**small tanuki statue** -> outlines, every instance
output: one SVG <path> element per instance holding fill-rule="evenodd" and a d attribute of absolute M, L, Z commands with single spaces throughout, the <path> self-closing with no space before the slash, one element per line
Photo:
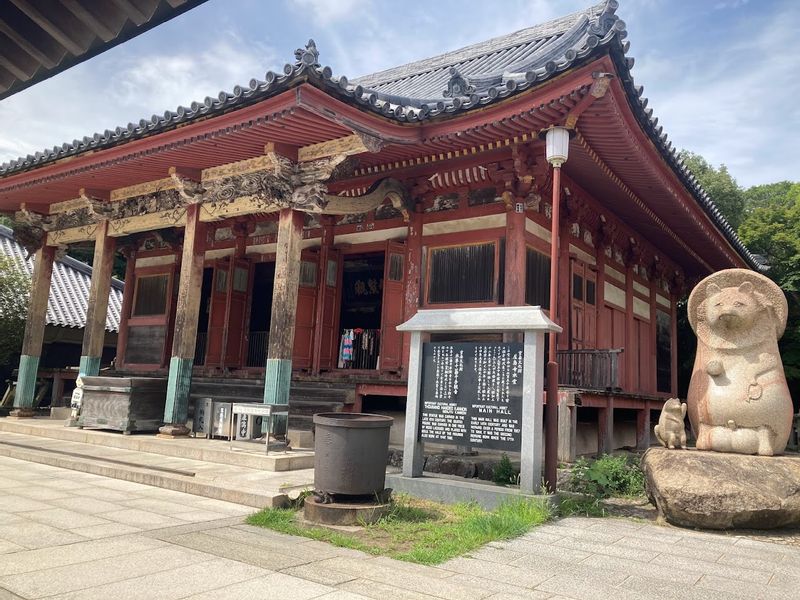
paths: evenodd
<path fill-rule="evenodd" d="M 690 323 L 698 338 L 697 351 L 687 399 L 689 416 L 696 436 L 698 449 L 769 456 L 784 452 L 790 433 L 793 407 L 776 342 L 784 332 L 787 316 L 787 301 L 779 287 L 765 276 L 745 269 L 729 269 L 712 274 L 697 285 L 689 296 L 688 313 Z"/>
<path fill-rule="evenodd" d="M 686 448 L 687 437 L 684 422 L 687 410 L 687 405 L 683 403 L 677 398 L 671 398 L 664 403 L 659 419 L 659 423 L 655 426 L 654 431 L 657 438 L 662 445 L 670 449 L 679 448 Z"/>

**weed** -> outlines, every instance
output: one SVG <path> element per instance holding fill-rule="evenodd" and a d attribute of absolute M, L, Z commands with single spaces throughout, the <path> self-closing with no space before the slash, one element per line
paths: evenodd
<path fill-rule="evenodd" d="M 507 454 L 503 453 L 500 460 L 493 470 L 493 481 L 497 484 L 503 486 L 516 483 L 520 472 L 514 468 Z"/>
<path fill-rule="evenodd" d="M 644 495 L 644 488 L 645 480 L 644 475 L 638 463 L 623 456 L 604 455 L 597 459 L 592 461 L 581 458 L 574 465 L 570 474 L 569 485 L 571 491 L 598 499 L 619 496 L 631 497 Z"/>

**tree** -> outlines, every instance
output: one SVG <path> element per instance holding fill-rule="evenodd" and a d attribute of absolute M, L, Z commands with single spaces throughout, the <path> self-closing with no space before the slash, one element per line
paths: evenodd
<path fill-rule="evenodd" d="M 775 203 L 780 203 L 795 183 L 788 181 L 776 182 L 778 183 L 764 184 L 750 187 L 744 191 L 745 203 L 745 212 L 748 213 L 756 208 L 762 207 L 771 206 Z"/>
<path fill-rule="evenodd" d="M 694 175 L 733 228 L 737 229 L 741 223 L 745 212 L 745 193 L 728 171 L 727 167 L 723 164 L 716 168 L 700 155 L 686 150 L 681 150 L 679 156 Z"/>
<path fill-rule="evenodd" d="M 30 292 L 30 280 L 27 274 L 11 259 L 0 255 L 0 365 L 8 365 L 15 354 L 19 353 L 24 333 L 27 309 Z"/>

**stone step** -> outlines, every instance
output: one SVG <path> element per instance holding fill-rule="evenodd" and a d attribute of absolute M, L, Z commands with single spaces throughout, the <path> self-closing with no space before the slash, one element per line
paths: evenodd
<path fill-rule="evenodd" d="M 286 490 L 310 484 L 313 479 L 313 471 L 303 471 L 303 477 L 287 484 L 280 481 L 285 481 L 285 474 L 276 475 L 253 469 L 173 457 L 138 451 L 131 451 L 88 443 L 70 442 L 43 437 L 4 432 L 0 433 L 0 455 L 21 460 L 74 470 L 235 503 L 256 508 L 285 506 L 288 502 Z"/>
<path fill-rule="evenodd" d="M 64 427 L 63 422 L 46 419 L 32 419 L 16 420 L 9 418 L 0 418 L 0 432 L 5 432 L 113 448 L 130 451 L 138 451 L 172 457 L 183 458 L 272 472 L 291 471 L 313 467 L 313 451 L 266 454 L 262 451 L 231 451 L 226 440 L 209 440 L 197 438 L 171 439 L 162 439 L 150 434 L 124 435 L 114 432 L 68 427 Z"/>

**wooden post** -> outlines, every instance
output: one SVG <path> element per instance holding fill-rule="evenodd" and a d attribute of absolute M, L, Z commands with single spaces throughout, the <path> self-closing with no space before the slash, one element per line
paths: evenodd
<path fill-rule="evenodd" d="M 504 306 L 521 306 L 525 304 L 526 275 L 526 256 L 524 204 L 520 198 L 514 197 L 511 209 L 506 214 L 506 222 L 504 298 Z"/>
<path fill-rule="evenodd" d="M 291 372 L 301 257 L 301 248 L 303 221 L 303 213 L 286 207 L 280 211 L 279 217 L 275 269 L 268 352 L 266 364 L 265 377 L 264 403 L 285 405 L 289 403 L 289 394 L 291 383 Z M 288 424 L 285 416 L 279 414 L 273 422 L 273 433 L 277 436 L 285 436 Z"/>
<path fill-rule="evenodd" d="M 613 432 L 614 414 L 614 409 L 613 398 L 608 397 L 607 404 L 605 408 L 598 408 L 598 448 L 597 455 L 605 454 L 609 454 L 613 451 L 614 430 Z"/>
<path fill-rule="evenodd" d="M 34 415 L 33 407 L 36 393 L 36 385 L 38 369 L 43 343 L 52 272 L 56 249 L 55 247 L 45 245 L 36 252 L 31 293 L 19 365 L 17 384 L 14 400 L 14 409 L 10 416 L 21 417 L 30 417 Z"/>
<path fill-rule="evenodd" d="M 651 426 L 649 401 L 645 400 L 642 403 L 644 407 L 637 411 L 637 421 L 636 438 L 637 450 L 642 451 L 647 450 L 650 446 L 650 434 Z"/>
<path fill-rule="evenodd" d="M 314 342 L 312 358 L 312 371 L 315 375 L 320 373 L 322 348 L 324 333 L 324 327 L 323 322 L 324 318 L 329 254 L 334 242 L 334 219 L 329 216 L 322 216 L 322 234 L 319 257 L 318 282 L 315 312 Z"/>
<path fill-rule="evenodd" d="M 557 353 L 558 337 L 555 332 L 550 332 L 549 336 L 548 361 L 546 369 L 547 377 L 547 403 L 545 407 L 545 464 L 544 473 L 545 485 L 551 493 L 556 491 L 557 479 L 558 421 L 557 407 L 558 403 L 558 370 Z M 559 295 L 560 229 L 561 177 L 561 165 L 553 165 L 552 211 L 550 263 L 550 281 L 549 308 L 550 320 L 559 325 L 558 309 Z"/>
<path fill-rule="evenodd" d="M 407 251 L 405 268 L 404 321 L 407 321 L 417 313 L 420 305 L 420 300 L 422 280 L 423 222 L 424 215 L 422 201 L 415 202 L 414 212 L 410 212 L 407 236 Z M 403 338 L 403 353 L 401 363 L 407 373 L 410 358 L 411 334 L 406 332 Z"/>
<path fill-rule="evenodd" d="M 108 220 L 101 220 L 98 225 L 95 244 L 93 265 L 87 312 L 79 370 L 79 376 L 97 376 L 99 372 L 105 337 L 107 312 L 116 245 L 116 239 L 108 235 Z"/>
<path fill-rule="evenodd" d="M 179 285 L 175 317 L 164 420 L 165 425 L 159 429 L 161 436 L 172 437 L 189 434 L 186 425 L 190 388 L 195 351 L 204 261 L 205 227 L 199 218 L 201 206 L 195 202 L 187 205 Z"/>
<path fill-rule="evenodd" d="M 123 298 L 121 310 L 119 331 L 117 341 L 116 363 L 118 367 L 124 365 L 128 333 L 128 320 L 131 315 L 133 296 L 135 289 L 135 270 L 136 254 L 134 246 L 125 246 L 121 250 L 126 259 L 125 285 L 123 293 Z"/>

